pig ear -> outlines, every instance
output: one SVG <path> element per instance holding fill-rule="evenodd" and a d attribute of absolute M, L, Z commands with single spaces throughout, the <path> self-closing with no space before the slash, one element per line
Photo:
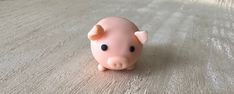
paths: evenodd
<path fill-rule="evenodd" d="M 148 37 L 148 33 L 145 31 L 136 31 L 135 34 L 139 41 L 143 44 L 147 41 Z"/>
<path fill-rule="evenodd" d="M 97 40 L 103 36 L 104 34 L 104 30 L 101 25 L 95 25 L 88 34 L 88 39 L 91 40 Z"/>

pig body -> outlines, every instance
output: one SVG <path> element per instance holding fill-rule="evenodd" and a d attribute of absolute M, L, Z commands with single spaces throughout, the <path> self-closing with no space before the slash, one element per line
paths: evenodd
<path fill-rule="evenodd" d="M 124 18 L 116 17 L 109 17 L 101 20 L 96 24 L 88 34 L 88 37 L 91 42 L 91 50 L 94 57 L 97 61 L 99 63 L 98 66 L 98 70 L 103 71 L 107 69 L 116 70 L 121 70 L 125 69 L 130 70 L 134 68 L 135 64 L 141 53 L 143 45 L 147 39 L 147 32 L 143 31 L 139 31 L 136 25 L 130 21 Z"/>

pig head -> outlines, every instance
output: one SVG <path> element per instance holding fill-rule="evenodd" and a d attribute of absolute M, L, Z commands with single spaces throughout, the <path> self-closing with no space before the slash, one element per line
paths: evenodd
<path fill-rule="evenodd" d="M 146 42 L 147 38 L 147 32 L 143 31 L 139 31 L 135 24 L 126 19 L 117 17 L 111 17 L 100 20 L 95 26 L 94 26 L 88 34 L 88 38 L 91 42 L 91 50 L 94 57 L 97 61 L 99 64 L 98 63 L 98 68 L 101 72 L 107 69 L 117 70 L 121 70 L 125 69 L 129 70 L 133 69 L 135 64 L 141 53 L 143 45 Z"/>

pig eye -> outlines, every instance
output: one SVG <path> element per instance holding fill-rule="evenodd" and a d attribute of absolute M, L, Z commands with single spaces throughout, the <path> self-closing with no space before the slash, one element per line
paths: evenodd
<path fill-rule="evenodd" d="M 105 51 L 109 48 L 108 47 L 106 44 L 102 44 L 101 47 L 102 50 Z"/>
<path fill-rule="evenodd" d="M 135 51 L 135 47 L 133 46 L 132 45 L 129 49 L 130 52 L 134 52 Z"/>

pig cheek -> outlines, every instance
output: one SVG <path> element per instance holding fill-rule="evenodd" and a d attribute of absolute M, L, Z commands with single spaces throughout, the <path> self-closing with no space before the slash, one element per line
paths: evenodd
<path fill-rule="evenodd" d="M 106 65 L 104 64 L 107 60 L 107 57 L 105 53 L 101 50 L 100 45 L 98 42 L 92 42 L 91 45 L 91 50 L 94 57 L 97 61 L 99 63 L 103 65 Z"/>
<path fill-rule="evenodd" d="M 142 50 L 142 46 L 141 45 L 137 45 L 136 48 L 135 52 L 131 53 L 132 52 L 129 52 L 130 54 L 128 58 L 129 58 L 129 66 L 134 65 L 136 63 L 140 56 Z"/>

